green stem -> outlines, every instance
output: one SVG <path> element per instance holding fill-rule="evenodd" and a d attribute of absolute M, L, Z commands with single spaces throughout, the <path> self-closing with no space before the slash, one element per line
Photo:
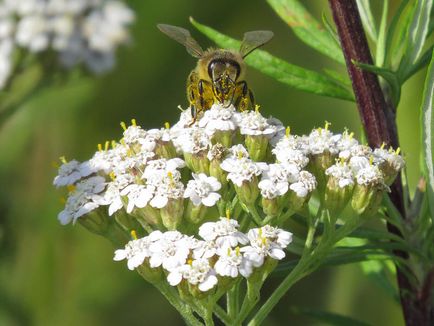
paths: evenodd
<path fill-rule="evenodd" d="M 153 284 L 163 295 L 176 310 L 180 313 L 187 325 L 192 326 L 204 326 L 193 314 L 189 306 L 183 303 L 175 291 L 164 281 L 159 283 Z"/>
<path fill-rule="evenodd" d="M 214 309 L 214 313 L 225 325 L 230 326 L 232 325 L 232 321 L 222 307 L 221 307 L 217 304 L 216 304 L 213 309 Z"/>
<path fill-rule="evenodd" d="M 239 309 L 239 296 L 240 282 L 237 282 L 227 293 L 227 313 L 230 319 L 233 320 L 235 319 Z"/>
<path fill-rule="evenodd" d="M 249 213 L 250 213 L 252 217 L 254 222 L 259 226 L 262 225 L 262 219 L 255 206 L 256 205 L 251 205 L 249 206 L 248 207 Z"/>
<path fill-rule="evenodd" d="M 259 310 L 256 314 L 248 324 L 248 326 L 260 325 L 262 322 L 271 311 L 278 302 L 293 285 L 307 274 L 306 272 L 309 268 L 309 264 L 313 261 L 313 256 L 304 256 L 297 265 L 278 287 Z"/>

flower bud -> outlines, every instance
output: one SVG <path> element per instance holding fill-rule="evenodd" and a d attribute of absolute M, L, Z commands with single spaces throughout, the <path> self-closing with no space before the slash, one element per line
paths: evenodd
<path fill-rule="evenodd" d="M 78 220 L 79 223 L 89 231 L 96 234 L 100 235 L 104 235 L 108 230 L 110 223 L 109 218 L 102 208 L 99 208 L 90 212 L 85 215 L 81 216 Z"/>
<path fill-rule="evenodd" d="M 326 173 L 325 172 L 328 168 L 332 166 L 335 161 L 336 156 L 325 150 L 323 153 L 311 156 L 309 164 L 309 170 L 314 174 L 317 181 L 317 186 L 320 192 L 324 191 L 327 181 Z"/>
<path fill-rule="evenodd" d="M 334 215 L 338 214 L 344 209 L 348 202 L 351 197 L 353 191 L 354 185 L 353 175 L 351 169 L 348 164 L 343 162 L 339 162 L 326 170 L 326 174 L 328 178 L 325 191 L 325 198 L 324 203 L 326 208 Z"/>
<path fill-rule="evenodd" d="M 208 159 L 205 151 L 202 151 L 195 154 L 184 152 L 184 156 L 185 162 L 188 168 L 194 172 L 197 173 L 204 173 L 208 175 L 209 175 L 209 173 L 210 163 Z"/>
<path fill-rule="evenodd" d="M 260 191 L 258 187 L 258 180 L 256 176 L 253 176 L 251 180 L 252 181 L 243 181 L 240 187 L 234 184 L 234 185 L 236 192 L 241 203 L 242 203 L 248 206 L 254 204 L 254 203 L 259 195 Z"/>
<path fill-rule="evenodd" d="M 258 162 L 260 161 L 264 161 L 267 155 L 267 149 L 269 141 L 268 137 L 267 137 L 263 135 L 246 135 L 245 140 L 245 144 L 248 151 L 251 159 L 254 161 Z"/>
<path fill-rule="evenodd" d="M 359 170 L 356 177 L 357 183 L 354 189 L 353 195 L 351 203 L 353 208 L 359 215 L 364 214 L 371 215 L 377 210 L 381 202 L 384 191 L 389 188 L 384 184 L 384 180 L 381 172 L 377 166 L 370 165 Z"/>
<path fill-rule="evenodd" d="M 270 198 L 262 197 L 261 201 L 263 210 L 266 215 L 269 216 L 276 216 L 280 215 L 288 200 L 288 196 L 284 195 L 286 196 L 279 196 L 274 198 Z"/>
<path fill-rule="evenodd" d="M 162 221 L 161 219 L 160 212 L 156 209 L 152 207 L 149 205 L 139 209 L 134 209 L 132 213 L 133 216 L 141 223 L 145 223 L 154 226 L 161 225 Z"/>
<path fill-rule="evenodd" d="M 234 132 L 230 130 L 221 131 L 219 130 L 220 131 L 215 131 L 215 132 L 211 138 L 212 145 L 213 144 L 221 144 L 228 148 L 232 146 L 234 134 Z"/>
<path fill-rule="evenodd" d="M 364 214 L 371 215 L 376 212 L 381 203 L 382 198 L 384 191 L 378 188 L 361 185 L 357 185 L 354 187 L 354 191 L 351 203 L 352 207 L 359 215 Z"/>
<path fill-rule="evenodd" d="M 378 161 L 379 168 L 383 174 L 385 185 L 391 185 L 400 171 L 404 168 L 405 162 L 401 155 L 399 155 L 400 151 L 400 147 L 395 151 L 391 148 L 388 150 L 386 150 L 382 147 L 374 150 L 373 154 L 374 160 Z"/>
<path fill-rule="evenodd" d="M 227 148 L 219 143 L 212 146 L 207 155 L 210 162 L 209 167 L 209 174 L 214 177 L 220 182 L 223 187 L 228 183 L 227 177 L 227 173 L 220 166 L 226 154 Z"/>
<path fill-rule="evenodd" d="M 288 203 L 289 201 L 289 208 L 293 211 L 297 211 L 301 209 L 305 203 L 309 201 L 312 192 L 317 186 L 317 182 L 315 176 L 309 172 L 304 170 L 300 171 L 297 182 L 292 183 L 289 188 L 290 188 Z"/>
<path fill-rule="evenodd" d="M 169 199 L 167 203 L 164 207 L 160 209 L 160 212 L 163 224 L 168 230 L 176 230 L 182 220 L 183 212 L 184 209 L 183 200 L 182 198 L 180 199 Z"/>
<path fill-rule="evenodd" d="M 184 213 L 184 217 L 190 222 L 194 224 L 197 224 L 201 222 L 207 215 L 208 209 L 210 207 L 207 207 L 201 204 L 197 206 L 195 206 L 190 200 L 187 205 L 187 207 Z"/>
<path fill-rule="evenodd" d="M 160 140 L 156 142 L 156 146 L 154 150 L 155 154 L 160 158 L 164 158 L 169 159 L 177 157 L 176 151 L 175 147 L 171 141 L 164 141 Z"/>
<path fill-rule="evenodd" d="M 152 284 L 155 284 L 160 282 L 164 280 L 165 278 L 163 271 L 161 267 L 156 268 L 152 268 L 149 266 L 148 259 L 146 259 L 141 265 L 136 268 L 136 269 L 141 276 L 147 281 Z"/>

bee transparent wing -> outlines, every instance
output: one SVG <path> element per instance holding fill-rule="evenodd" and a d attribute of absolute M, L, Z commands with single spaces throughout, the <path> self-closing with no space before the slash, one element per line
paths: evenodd
<path fill-rule="evenodd" d="M 203 50 L 197 42 L 191 35 L 189 31 L 183 28 L 175 26 L 164 24 L 158 24 L 157 26 L 159 30 L 171 38 L 185 46 L 187 50 L 192 56 L 197 58 L 201 58 L 203 54 Z"/>
<path fill-rule="evenodd" d="M 270 41 L 274 35 L 274 33 L 270 31 L 251 31 L 245 33 L 244 36 L 243 40 L 240 47 L 240 52 L 243 58 L 245 57 L 254 50 L 260 47 Z"/>

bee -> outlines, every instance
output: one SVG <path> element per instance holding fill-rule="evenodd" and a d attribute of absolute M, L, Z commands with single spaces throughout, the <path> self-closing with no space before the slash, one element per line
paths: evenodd
<path fill-rule="evenodd" d="M 215 103 L 219 103 L 228 108 L 232 104 L 240 111 L 255 108 L 255 101 L 253 93 L 245 80 L 245 73 L 246 69 L 244 59 L 249 54 L 256 49 L 267 43 L 274 35 L 272 31 L 255 31 L 245 32 L 239 51 L 235 51 L 224 49 L 215 49 L 211 48 L 204 51 L 198 43 L 191 35 L 189 31 L 183 28 L 175 26 L 163 24 L 157 24 L 158 29 L 171 38 L 185 46 L 188 52 L 194 57 L 198 59 L 196 67 L 189 75 L 187 81 L 187 97 L 191 110 L 191 114 L 193 119 L 192 124 L 196 121 L 201 112 L 209 109 Z"/>

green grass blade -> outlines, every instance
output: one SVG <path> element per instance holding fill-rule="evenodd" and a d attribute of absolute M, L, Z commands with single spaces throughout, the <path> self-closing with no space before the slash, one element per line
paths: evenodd
<path fill-rule="evenodd" d="M 326 96 L 354 101 L 353 93 L 347 88 L 326 75 L 313 71 L 288 63 L 283 60 L 273 56 L 267 52 L 262 50 L 256 50 L 246 58 L 246 64 L 279 81 L 297 89 L 316 94 Z M 238 49 L 240 45 L 240 42 L 225 35 L 207 26 L 200 24 L 191 18 L 191 23 L 202 33 L 212 40 L 221 47 L 225 48 Z"/>
<path fill-rule="evenodd" d="M 376 43 L 378 38 L 378 34 L 375 21 L 372 13 L 370 4 L 370 0 L 357 0 L 357 4 L 359 12 L 361 17 L 362 23 L 368 36 Z"/>
<path fill-rule="evenodd" d="M 273 9 L 288 25 L 294 32 L 299 39 L 319 52 L 342 64 L 345 63 L 341 48 L 333 40 L 326 30 L 322 28 L 318 21 L 307 11 L 299 1 L 295 0 L 266 0 Z"/>
<path fill-rule="evenodd" d="M 433 135 L 434 127 L 434 118 L 433 114 L 434 96 L 434 55 L 432 55 L 431 61 L 428 69 L 424 87 L 423 100 L 420 116 L 421 116 L 421 135 L 422 151 L 424 174 L 427 181 L 427 187 L 426 189 L 430 213 L 434 217 L 434 133 Z"/>

